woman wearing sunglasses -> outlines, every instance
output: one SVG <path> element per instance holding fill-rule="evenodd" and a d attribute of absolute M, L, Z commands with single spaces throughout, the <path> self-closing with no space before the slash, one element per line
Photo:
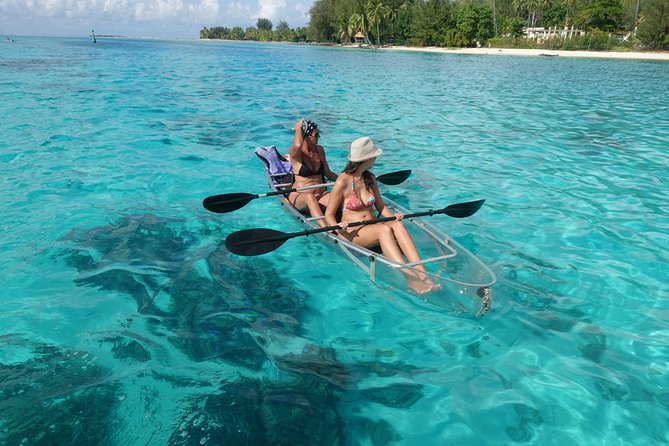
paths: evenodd
<path fill-rule="evenodd" d="M 293 130 L 295 134 L 292 146 L 289 149 L 290 160 L 293 170 L 294 177 L 293 188 L 298 188 L 323 184 L 326 178 L 335 181 L 338 175 L 332 172 L 327 162 L 323 147 L 318 144 L 320 133 L 316 123 L 303 118 L 297 122 Z M 329 192 L 324 187 L 289 193 L 288 200 L 299 210 L 304 211 L 308 210 L 312 218 L 318 218 L 318 222 L 321 226 L 325 226 L 323 210 L 328 206 Z"/>

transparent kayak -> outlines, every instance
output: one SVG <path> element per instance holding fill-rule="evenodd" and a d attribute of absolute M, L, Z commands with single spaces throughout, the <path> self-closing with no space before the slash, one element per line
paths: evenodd
<path fill-rule="evenodd" d="M 442 287 L 419 296 L 422 300 L 434 305 L 451 310 L 456 313 L 466 313 L 476 316 L 482 316 L 490 309 L 492 297 L 491 287 L 496 281 L 495 274 L 480 260 L 468 250 L 424 218 L 404 218 L 403 222 L 413 239 L 421 255 L 422 261 L 404 264 L 398 263 L 373 250 L 356 245 L 330 232 L 323 232 L 312 235 L 337 253 L 350 260 L 364 272 L 374 284 L 382 288 L 394 288 L 416 295 L 408 285 L 406 273 L 426 274 L 414 267 L 420 264 L 424 265 L 431 280 Z M 283 195 L 276 196 L 287 213 L 302 224 L 306 230 L 321 228 L 316 220 L 303 214 L 291 205 Z M 273 192 L 292 188 L 289 175 L 285 177 L 286 182 L 278 181 L 265 169 L 269 185 Z M 391 211 L 409 214 L 408 210 L 384 196 L 384 201 Z"/>

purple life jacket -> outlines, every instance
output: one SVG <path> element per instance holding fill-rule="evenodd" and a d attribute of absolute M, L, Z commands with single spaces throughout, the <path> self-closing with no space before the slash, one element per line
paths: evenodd
<path fill-rule="evenodd" d="M 275 146 L 268 146 L 266 147 L 258 147 L 255 149 L 255 153 L 261 161 L 265 164 L 273 184 L 276 185 L 280 184 L 285 185 L 292 185 L 293 177 L 292 165 L 287 159 L 278 152 Z"/>

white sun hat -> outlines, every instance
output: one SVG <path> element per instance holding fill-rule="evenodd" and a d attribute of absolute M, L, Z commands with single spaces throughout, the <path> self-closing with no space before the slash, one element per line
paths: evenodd
<path fill-rule="evenodd" d="M 355 140 L 351 143 L 350 152 L 348 159 L 352 162 L 360 162 L 377 157 L 382 153 L 382 149 L 376 146 L 370 137 L 365 136 Z"/>

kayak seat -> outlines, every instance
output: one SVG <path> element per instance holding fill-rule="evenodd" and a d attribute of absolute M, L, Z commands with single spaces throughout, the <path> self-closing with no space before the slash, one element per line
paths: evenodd
<path fill-rule="evenodd" d="M 291 164 L 284 156 L 279 153 L 275 146 L 269 146 L 265 147 L 257 147 L 254 152 L 265 165 L 269 173 L 271 181 L 279 189 L 284 188 L 288 188 L 292 185 L 293 179 L 293 173 Z"/>

